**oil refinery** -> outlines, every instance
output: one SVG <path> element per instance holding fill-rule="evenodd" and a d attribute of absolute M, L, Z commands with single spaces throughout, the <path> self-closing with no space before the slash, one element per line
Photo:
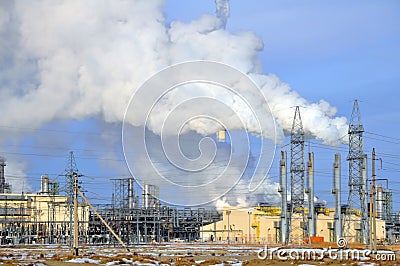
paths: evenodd
<path fill-rule="evenodd" d="M 241 207 L 227 206 L 220 210 L 211 207 L 183 208 L 162 205 L 159 199 L 159 188 L 151 184 L 143 184 L 141 194 L 135 194 L 134 189 L 136 182 L 133 178 L 113 179 L 114 187 L 112 201 L 108 204 L 90 204 L 77 185 L 79 176 L 72 167 L 66 177 L 70 181 L 69 192 L 61 196 L 58 182 L 54 182 L 46 175 L 41 175 L 41 190 L 36 193 L 12 194 L 12 188 L 5 180 L 6 164 L 4 158 L 0 162 L 0 179 L 1 183 L 0 206 L 0 244 L 65 244 L 69 245 L 96 244 L 103 245 L 121 243 L 128 245 L 144 243 L 193 242 L 240 243 L 253 244 L 284 244 L 301 245 L 309 243 L 335 242 L 342 238 L 351 243 L 358 243 L 373 247 L 379 244 L 395 244 L 400 242 L 400 214 L 392 210 L 392 191 L 379 185 L 375 187 L 375 156 L 373 152 L 371 162 L 372 170 L 371 186 L 368 190 L 367 156 L 362 152 L 362 136 L 363 128 L 357 101 L 355 100 L 349 130 L 349 153 L 347 159 L 349 163 L 349 194 L 347 199 L 343 199 L 341 184 L 341 154 L 337 153 L 332 160 L 332 186 L 330 196 L 334 198 L 334 208 L 327 207 L 325 202 L 316 200 L 314 193 L 314 153 L 309 151 L 305 161 L 304 138 L 300 109 L 296 108 L 292 128 L 290 146 L 290 163 L 284 150 L 280 151 L 279 172 L 279 192 L 282 200 L 279 206 L 266 202 L 259 202 L 257 206 Z M 218 141 L 225 141 L 225 132 L 217 132 Z M 78 191 L 82 197 L 78 201 Z"/>

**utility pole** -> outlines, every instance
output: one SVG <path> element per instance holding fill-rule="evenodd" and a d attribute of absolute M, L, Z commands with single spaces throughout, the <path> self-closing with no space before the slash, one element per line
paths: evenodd
<path fill-rule="evenodd" d="M 371 249 L 375 254 L 376 252 L 376 194 L 375 181 L 376 177 L 375 170 L 375 161 L 376 159 L 375 148 L 373 148 L 372 153 L 372 162 L 371 160 L 372 168 L 372 182 L 370 190 L 370 229 L 371 227 L 370 242 Z"/>
<path fill-rule="evenodd" d="M 100 214 L 92 205 L 81 191 L 77 188 L 77 192 L 86 203 L 98 217 L 101 221 L 109 230 L 121 245 L 130 253 L 130 250 L 118 235 L 112 228 L 104 219 Z"/>
<path fill-rule="evenodd" d="M 230 243 L 230 218 L 231 210 L 227 210 L 226 213 L 228 217 L 228 246 Z"/>
<path fill-rule="evenodd" d="M 251 244 L 251 222 L 250 217 L 251 219 L 252 212 L 250 209 L 248 212 L 248 243 Z"/>
<path fill-rule="evenodd" d="M 309 152 L 308 156 L 307 171 L 307 181 L 308 203 L 308 221 L 309 219 L 308 230 L 309 236 L 316 236 L 316 220 L 314 208 L 314 154 L 313 152 Z"/>

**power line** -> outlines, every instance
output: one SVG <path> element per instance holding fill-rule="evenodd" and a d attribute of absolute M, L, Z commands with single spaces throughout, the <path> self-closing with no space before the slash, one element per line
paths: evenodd
<path fill-rule="evenodd" d="M 365 131 L 366 134 L 368 134 L 382 137 L 394 140 L 399 140 L 400 142 L 400 138 L 397 138 L 384 135 L 371 132 Z"/>

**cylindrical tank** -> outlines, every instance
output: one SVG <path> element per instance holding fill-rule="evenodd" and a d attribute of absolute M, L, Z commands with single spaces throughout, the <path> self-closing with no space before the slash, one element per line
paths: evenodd
<path fill-rule="evenodd" d="M 46 175 L 42 175 L 41 178 L 41 194 L 48 194 L 49 190 L 49 177 Z"/>
<path fill-rule="evenodd" d="M 216 134 L 216 138 L 218 142 L 226 142 L 226 130 L 219 130 Z"/>
<path fill-rule="evenodd" d="M 158 188 L 157 186 L 149 184 L 144 184 L 143 191 L 143 207 L 146 208 L 152 208 L 159 207 L 159 203 L 158 196 L 159 198 Z"/>

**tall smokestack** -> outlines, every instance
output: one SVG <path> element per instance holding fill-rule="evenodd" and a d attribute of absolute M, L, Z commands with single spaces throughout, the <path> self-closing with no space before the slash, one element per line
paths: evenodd
<path fill-rule="evenodd" d="M 225 29 L 228 17 L 229 17 L 229 13 L 230 9 L 229 4 L 229 0 L 215 0 L 216 6 L 216 14 L 217 16 L 220 20 L 222 25 L 221 26 Z"/>
<path fill-rule="evenodd" d="M 341 211 L 341 158 L 340 153 L 336 153 L 334 159 L 335 157 L 333 166 L 334 170 L 333 182 L 334 186 L 332 192 L 334 195 L 335 210 L 334 219 L 335 241 L 342 237 L 342 232 Z"/>
<path fill-rule="evenodd" d="M 362 193 L 362 197 L 367 197 L 368 188 L 367 187 L 368 182 L 367 163 L 367 156 L 365 153 L 363 157 L 362 170 L 362 184 L 361 189 L 366 193 Z M 369 225 L 368 216 L 367 214 L 366 218 L 362 215 L 362 219 L 367 219 L 362 221 L 362 224 L 365 224 L 364 229 L 365 227 L 366 232 L 363 233 L 363 243 L 368 243 L 369 239 L 370 226 Z M 361 206 L 361 209 L 368 210 L 368 203 L 367 199 L 361 201 L 362 205 L 364 202 L 364 206 Z"/>
<path fill-rule="evenodd" d="M 149 184 L 144 184 L 143 191 L 142 196 L 143 194 L 143 208 L 149 208 L 150 195 L 150 191 L 149 191 L 150 189 Z"/>
<path fill-rule="evenodd" d="M 315 236 L 316 234 L 316 223 L 314 207 L 314 154 L 315 153 L 311 152 L 308 155 L 307 174 L 308 182 L 308 212 L 309 228 L 309 232 L 310 236 Z"/>
<path fill-rule="evenodd" d="M 131 209 L 136 207 L 135 204 L 133 189 L 133 178 L 129 178 L 128 181 L 128 208 L 130 208 Z"/>
<path fill-rule="evenodd" d="M 5 168 L 6 164 L 5 163 L 5 159 L 2 157 L 0 157 L 0 193 L 4 193 L 5 189 Z"/>
<path fill-rule="evenodd" d="M 281 193 L 281 210 L 280 233 L 280 237 L 281 243 L 288 243 L 287 226 L 287 160 L 286 151 L 281 151 L 280 170 L 280 188 L 279 192 Z"/>
<path fill-rule="evenodd" d="M 46 175 L 42 175 L 41 178 L 41 194 L 48 194 L 49 192 L 49 177 Z"/>

